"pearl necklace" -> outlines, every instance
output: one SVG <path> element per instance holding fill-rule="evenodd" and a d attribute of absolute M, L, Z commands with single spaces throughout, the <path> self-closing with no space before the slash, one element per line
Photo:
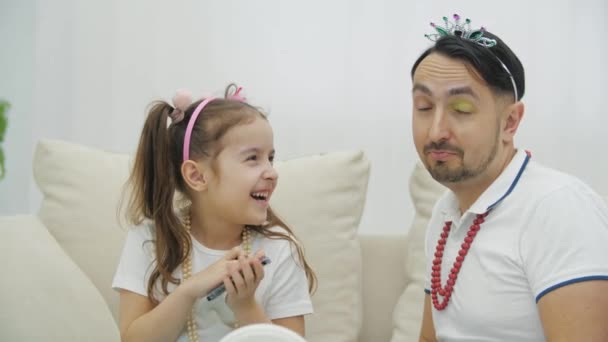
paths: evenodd
<path fill-rule="evenodd" d="M 188 338 L 190 342 L 199 342 L 196 324 L 194 317 L 194 307 L 189 315 L 186 323 L 187 327 L 187 332 Z M 251 232 L 249 228 L 245 227 L 241 233 L 242 243 L 241 245 L 244 251 L 247 256 L 251 253 Z M 184 281 L 192 276 L 192 260 L 194 254 L 192 250 L 190 257 L 187 257 L 182 265 L 183 279 Z M 191 215 L 188 215 L 185 219 L 184 225 L 187 232 L 190 233 L 191 229 Z"/>

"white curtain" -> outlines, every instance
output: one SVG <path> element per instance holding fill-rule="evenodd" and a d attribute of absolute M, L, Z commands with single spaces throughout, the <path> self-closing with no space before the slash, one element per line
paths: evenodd
<path fill-rule="evenodd" d="M 485 1 L 319 0 L 299 1 L 277 0 L 216 0 L 212 1 L 110 0 L 87 1 L 65 0 L 0 0 L 0 96 L 13 104 L 4 150 L 7 156 L 8 176 L 0 182 L 0 214 L 36 213 L 41 198 L 31 177 L 31 157 L 37 141 L 43 138 L 63 139 L 115 151 L 133 153 L 147 104 L 157 98 L 169 99 L 177 88 L 186 87 L 199 94 L 220 93 L 229 81 L 241 82 L 250 101 L 269 112 L 279 159 L 345 149 L 364 149 L 373 164 L 367 203 L 361 229 L 365 233 L 404 233 L 408 228 L 414 212 L 408 193 L 408 175 L 418 158 L 413 147 L 411 132 L 410 67 L 418 55 L 431 43 L 423 37 L 432 30 L 428 23 L 456 12 L 502 37 L 518 55 L 526 68 L 526 114 L 515 142 L 533 152 L 537 160 L 580 177 L 602 194 L 608 195 L 608 164 L 605 133 L 608 122 L 605 102 L 608 80 L 608 4 L 607 0 Z"/>

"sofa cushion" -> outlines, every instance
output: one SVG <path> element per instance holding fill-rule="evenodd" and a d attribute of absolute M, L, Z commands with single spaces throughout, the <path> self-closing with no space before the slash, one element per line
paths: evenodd
<path fill-rule="evenodd" d="M 291 226 L 304 245 L 307 257 L 319 279 L 319 287 L 313 298 L 315 314 L 307 317 L 307 337 L 309 341 L 356 341 L 361 323 L 362 310 L 361 289 L 361 256 L 357 232 L 365 201 L 370 164 L 361 151 L 353 151 L 311 156 L 275 163 L 280 176 L 278 185 L 270 203 L 278 215 Z M 117 211 L 123 185 L 128 175 L 130 157 L 66 142 L 45 140 L 38 144 L 34 161 L 35 179 L 44 196 L 39 216 L 59 243 L 89 277 L 103 295 L 116 317 L 118 309 L 118 296 L 111 288 L 111 281 L 118 262 L 126 229 L 117 225 Z"/>
<path fill-rule="evenodd" d="M 272 199 L 272 205 L 288 225 L 292 226 L 304 244 L 307 256 L 319 279 L 319 287 L 313 298 L 315 314 L 307 317 L 307 340 L 323 342 L 330 341 L 356 341 L 361 327 L 362 307 L 362 293 L 361 252 L 357 232 L 365 201 L 369 171 L 369 162 L 362 152 L 339 152 L 330 154 L 311 156 L 277 163 L 276 167 L 280 176 L 279 184 Z"/>
<path fill-rule="evenodd" d="M 407 238 L 406 234 L 394 235 L 367 234 L 358 236 L 362 246 L 363 276 L 363 320 L 360 341 L 364 342 L 371 341 L 390 341 L 393 330 L 392 316 L 395 305 L 404 290 L 406 283 L 404 261 L 405 263 L 405 251 L 404 247 Z"/>
<path fill-rule="evenodd" d="M 47 140 L 37 144 L 33 163 L 34 177 L 43 196 L 39 217 L 61 246 L 97 287 L 105 299 L 116 319 L 118 310 L 118 295 L 111 288 L 111 283 L 122 248 L 126 230 L 117 224 L 118 208 L 123 185 L 128 175 L 129 167 L 129 158 L 125 155 L 111 153 L 67 142 Z"/>
<path fill-rule="evenodd" d="M 0 281 L 0 341 L 91 341 L 108 342 L 121 340 L 111 313 L 100 294 L 92 283 L 66 254 L 44 226 L 35 216 L 15 216 L 13 217 L 0 217 L 0 256 L 3 261 L 4 273 Z"/>
<path fill-rule="evenodd" d="M 394 310 L 393 318 L 394 328 L 392 342 L 411 341 L 417 341 L 419 337 L 424 300 L 425 244 L 426 229 L 435 203 L 446 190 L 442 185 L 436 182 L 419 162 L 415 167 L 410 178 L 410 195 L 415 208 L 415 216 L 408 234 L 405 250 L 405 271 L 407 284 L 403 293 L 399 299 Z"/>

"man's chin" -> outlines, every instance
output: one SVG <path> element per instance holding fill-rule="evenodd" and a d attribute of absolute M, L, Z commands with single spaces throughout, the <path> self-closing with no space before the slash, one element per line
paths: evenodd
<path fill-rule="evenodd" d="M 448 168 L 446 164 L 443 166 L 438 166 L 428 169 L 430 174 L 437 182 L 442 183 L 456 183 L 462 180 L 462 174 L 461 170 L 453 170 Z"/>
<path fill-rule="evenodd" d="M 430 173 L 435 174 L 450 174 L 458 171 L 458 167 L 450 167 L 449 163 L 443 162 L 438 162 L 434 161 L 434 162 L 427 163 L 427 169 Z"/>

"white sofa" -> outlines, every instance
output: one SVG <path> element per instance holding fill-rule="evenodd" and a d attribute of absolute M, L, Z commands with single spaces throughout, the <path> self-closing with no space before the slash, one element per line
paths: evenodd
<path fill-rule="evenodd" d="M 129 170 L 129 156 L 107 152 L 67 142 L 45 140 L 38 144 L 33 162 L 34 176 L 44 198 L 39 213 L 35 215 L 0 217 L 0 255 L 6 266 L 0 281 L 0 341 L 120 341 L 116 324 L 118 295 L 109 288 L 122 246 L 126 228 L 118 224 L 117 213 L 122 187 Z M 361 151 L 346 151 L 312 156 L 276 163 L 281 178 L 271 204 L 302 240 L 308 257 L 319 278 L 319 287 L 313 298 L 315 314 L 307 317 L 307 340 L 311 342 L 400 341 L 417 341 L 422 308 L 424 256 L 423 249 L 424 231 L 432 205 L 443 190 L 419 165 L 412 173 L 410 187 L 416 208 L 416 216 L 407 235 L 357 235 L 358 227 L 364 207 L 370 164 Z M 407 231 L 409 222 L 398 223 Z"/>

